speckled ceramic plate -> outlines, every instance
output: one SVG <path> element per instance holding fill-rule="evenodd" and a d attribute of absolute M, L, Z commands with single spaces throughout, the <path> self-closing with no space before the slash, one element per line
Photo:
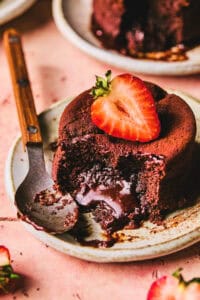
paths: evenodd
<path fill-rule="evenodd" d="M 69 233 L 54 236 L 41 231 L 37 231 L 30 225 L 23 223 L 29 231 L 30 231 L 39 239 L 45 243 L 61 251 L 79 258 L 91 261 L 102 262 L 121 262 L 142 260 L 161 256 L 172 253 L 189 246 L 200 241 L 200 198 L 196 205 L 176 212 L 168 216 L 162 225 L 158 226 L 149 222 L 145 222 L 141 228 L 133 230 L 126 230 L 116 233 L 121 236 L 120 241 L 116 243 L 113 247 L 104 249 L 80 245 Z M 27 155 L 22 148 L 21 138 L 17 138 L 10 150 L 6 165 L 5 179 L 7 192 L 11 200 L 14 201 L 14 195 L 17 188 L 22 181 L 28 169 Z M 47 167 L 50 173 L 53 153 L 48 146 L 57 139 L 57 129 L 60 116 L 64 108 L 70 100 L 65 100 L 58 103 L 51 108 L 39 115 L 39 117 L 44 143 L 45 158 Z M 196 117 L 198 130 L 196 140 L 200 143 L 200 102 L 197 100 L 180 92 L 175 92 L 187 101 L 193 110 Z M 92 233 L 90 239 L 103 238 L 103 233 L 90 217 L 91 225 L 90 223 Z"/>
<path fill-rule="evenodd" d="M 170 75 L 183 76 L 183 75 L 200 73 L 200 46 L 195 48 L 192 50 L 187 52 L 189 59 L 181 62 L 168 62 L 139 59 L 135 59 L 121 55 L 114 51 L 103 49 L 97 39 L 93 35 L 90 30 L 90 20 L 92 9 L 92 0 L 53 0 L 53 16 L 56 24 L 61 33 L 75 45 L 86 53 L 99 60 L 119 68 L 137 73 L 161 75 Z"/>
<path fill-rule="evenodd" d="M 23 13 L 25 11 L 29 8 L 31 7 L 31 5 L 37 0 L 1 0 L 0 3 L 0 25 L 7 22 Z"/>

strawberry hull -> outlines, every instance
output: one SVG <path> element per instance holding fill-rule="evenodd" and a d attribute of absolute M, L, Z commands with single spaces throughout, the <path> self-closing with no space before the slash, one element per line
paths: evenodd
<path fill-rule="evenodd" d="M 22 277 L 18 274 L 13 271 L 10 260 L 10 254 L 8 249 L 4 246 L 0 245 L 0 295 L 3 294 L 5 294 L 13 292 L 21 286 L 22 282 Z"/>

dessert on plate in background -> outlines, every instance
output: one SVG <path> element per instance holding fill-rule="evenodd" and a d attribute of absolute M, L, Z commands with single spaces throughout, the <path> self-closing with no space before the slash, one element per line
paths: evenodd
<path fill-rule="evenodd" d="M 181 61 L 187 59 L 186 50 L 196 45 L 200 44 L 200 28 L 199 24 L 200 4 L 200 0 L 172 0 L 168 1 L 152 0 L 133 1 L 131 0 L 124 1 L 112 0 L 93 0 L 93 10 L 91 22 L 91 27 L 93 32 L 105 48 L 115 49 L 122 54 L 138 58 L 146 58 L 158 60 L 175 61 Z"/>

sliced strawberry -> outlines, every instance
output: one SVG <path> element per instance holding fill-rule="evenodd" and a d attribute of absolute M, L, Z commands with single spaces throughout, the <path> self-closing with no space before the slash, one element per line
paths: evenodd
<path fill-rule="evenodd" d="M 177 280 L 171 276 L 163 276 L 157 280 L 152 284 L 148 293 L 147 300 L 176 300 L 175 296 L 176 294 L 177 284 Z"/>
<path fill-rule="evenodd" d="M 108 134 L 120 138 L 133 141 L 147 142 L 155 139 L 159 136 L 160 130 L 160 124 L 156 109 L 155 103 L 152 95 L 142 80 L 129 74 L 122 74 L 117 76 L 111 81 L 103 81 L 102 77 L 97 77 L 96 88 L 93 89 L 93 95 L 97 98 L 93 103 L 91 107 L 91 118 L 94 124 L 107 133 Z"/>
<path fill-rule="evenodd" d="M 147 296 L 147 300 L 200 300 L 200 278 L 195 278 L 191 280 L 187 281 L 186 282 L 180 272 L 182 270 L 180 269 L 173 273 L 173 276 L 164 276 L 155 281 L 151 286 Z"/>
<path fill-rule="evenodd" d="M 7 293 L 12 292 L 17 289 L 16 288 L 20 286 L 21 282 L 21 276 L 18 274 L 13 272 L 13 271 L 10 260 L 10 254 L 8 249 L 4 246 L 0 245 L 0 294 L 3 293 Z"/>
<path fill-rule="evenodd" d="M 5 266 L 10 264 L 10 254 L 8 249 L 4 246 L 1 246 L 0 244 L 0 267 Z"/>

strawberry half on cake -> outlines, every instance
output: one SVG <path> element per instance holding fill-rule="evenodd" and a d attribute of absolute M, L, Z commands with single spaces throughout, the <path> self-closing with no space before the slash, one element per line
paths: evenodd
<path fill-rule="evenodd" d="M 74 99 L 65 109 L 60 120 L 58 146 L 53 163 L 53 177 L 56 187 L 64 193 L 69 192 L 81 209 L 91 212 L 95 220 L 109 233 L 125 227 L 134 228 L 140 225 L 142 221 L 148 219 L 154 222 L 159 222 L 170 212 L 189 204 L 185 188 L 189 179 L 192 159 L 195 142 L 196 127 L 194 115 L 189 106 L 177 95 L 168 93 L 156 85 L 142 80 L 130 74 L 121 74 L 111 80 L 111 73 L 107 71 L 106 78 L 96 76 L 96 86 L 84 92 Z"/>

